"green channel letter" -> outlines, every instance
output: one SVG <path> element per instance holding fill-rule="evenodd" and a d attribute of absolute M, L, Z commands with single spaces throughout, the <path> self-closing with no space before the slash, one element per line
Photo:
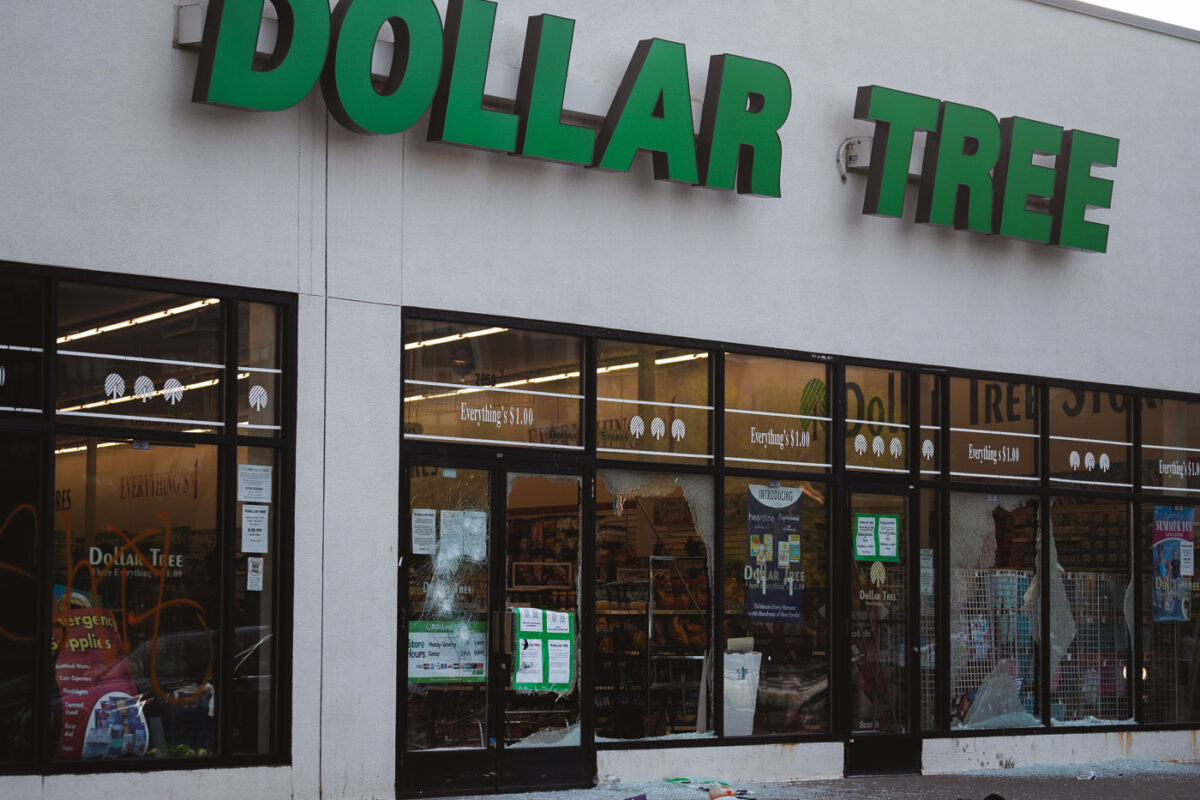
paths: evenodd
<path fill-rule="evenodd" d="M 711 57 L 697 149 L 701 184 L 714 188 L 733 189 L 735 185 L 739 194 L 779 197 L 782 160 L 782 143 L 778 132 L 789 115 L 792 99 L 792 89 L 787 75 L 782 68 L 772 63 L 726 54 Z"/>
<path fill-rule="evenodd" d="M 364 134 L 394 134 L 408 129 L 425 113 L 437 89 L 442 66 L 443 46 L 441 19 L 433 0 L 342 0 L 332 14 L 332 34 L 333 50 L 328 59 L 321 80 L 323 95 L 331 114 L 345 129 Z M 377 35 L 384 23 L 392 27 L 394 43 L 390 73 L 380 90 L 373 85 L 371 65 Z"/>
<path fill-rule="evenodd" d="M 1001 149 L 994 176 L 993 231 L 1001 235 L 1045 244 L 1050 240 L 1052 217 L 1048 212 L 1026 209 L 1028 197 L 1033 196 L 1049 202 L 1054 193 L 1055 168 L 1032 164 L 1033 153 L 1057 155 L 1060 149 L 1063 132 L 1063 127 L 1020 117 L 1008 117 L 1001 120 Z"/>
<path fill-rule="evenodd" d="M 1060 161 L 1067 164 L 1057 169 L 1052 211 L 1054 222 L 1051 234 L 1051 243 L 1080 250 L 1103 253 L 1107 250 L 1108 225 L 1085 221 L 1084 216 L 1087 206 L 1111 208 L 1113 185 L 1111 180 L 1091 177 L 1092 164 L 1117 166 L 1119 139 L 1073 129 L 1063 135 Z"/>
<path fill-rule="evenodd" d="M 695 184 L 699 181 L 685 46 L 679 43 L 656 39 L 640 41 L 597 136 L 593 165 L 608 170 L 628 171 L 638 150 L 652 151 L 655 178 Z"/>
<path fill-rule="evenodd" d="M 525 156 L 581 165 L 591 165 L 596 134 L 592 129 L 561 122 L 570 55 L 573 42 L 574 20 L 544 14 L 529 17 L 516 101 L 518 123 L 516 152 Z"/>
<path fill-rule="evenodd" d="M 872 85 L 859 87 L 855 107 L 855 118 L 876 122 L 863 213 L 867 214 L 897 217 L 902 216 L 914 135 L 917 130 L 934 131 L 938 124 L 940 103 L 937 99 Z"/>
<path fill-rule="evenodd" d="M 515 151 L 518 119 L 516 115 L 483 108 L 482 103 L 497 5 L 489 0 L 450 0 L 447 9 L 441 83 L 433 101 L 428 134 L 428 141 L 440 141 L 507 152 Z"/>
<path fill-rule="evenodd" d="M 192 101 L 256 110 L 273 111 L 290 108 L 304 99 L 320 77 L 330 40 L 330 15 L 328 0 L 272 0 L 278 15 L 278 33 L 274 53 L 262 69 L 256 69 L 254 63 L 263 8 L 263 0 L 211 0 L 208 7 Z"/>
<path fill-rule="evenodd" d="M 944 225 L 984 233 L 992 233 L 993 185 L 991 175 L 1000 153 L 1000 127 L 995 115 L 984 109 L 944 101 L 940 107 L 937 130 L 928 134 L 916 215 L 916 222 Z"/>

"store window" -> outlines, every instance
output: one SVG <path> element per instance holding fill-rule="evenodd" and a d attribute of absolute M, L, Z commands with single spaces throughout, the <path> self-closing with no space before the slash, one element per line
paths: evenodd
<path fill-rule="evenodd" d="M 950 477 L 956 480 L 1021 484 L 1035 487 L 1039 481 L 1038 462 L 1039 435 L 1037 389 L 1033 384 L 978 378 L 949 378 L 950 407 Z"/>
<path fill-rule="evenodd" d="M 404 335 L 404 431 L 408 439 L 576 450 L 582 449 L 581 423 L 582 405 L 582 341 L 579 337 L 475 324 L 411 318 L 406 321 Z"/>
<path fill-rule="evenodd" d="M 1041 645 L 1037 555 L 1040 542 L 1038 518 L 1039 501 L 1036 497 L 952 492 L 949 501 L 950 539 L 950 719 L 952 728 L 971 729 L 1031 727 L 1040 725 L 1037 677 L 1038 649 Z M 1056 576 L 1055 583 L 1061 586 L 1061 577 Z"/>
<path fill-rule="evenodd" d="M 711 552 L 715 541 L 712 477 L 605 469 L 598 471 L 596 485 L 595 606 L 596 610 L 595 727 L 597 741 L 712 735 L 711 685 L 713 680 Z"/>
<path fill-rule="evenodd" d="M 116 760 L 147 767 L 231 763 L 240 756 L 281 757 L 287 747 L 279 700 L 286 688 L 280 654 L 286 640 L 290 535 L 285 513 L 292 461 L 288 416 L 281 396 L 286 386 L 287 302 L 243 299 L 233 293 L 203 294 L 58 280 L 47 272 L 0 277 L 13 295 L 3 297 L 21 326 L 0 328 L 0 389 L 11 387 L 9 415 L 24 415 L 22 431 L 0 417 L 0 444 L 8 466 L 0 511 L 0 758 L 36 763 L 45 758 L 77 767 Z M 19 384 L 38 380 L 46 350 L 52 352 L 54 405 L 46 408 L 41 389 L 18 389 Z M 246 420 L 260 430 L 238 430 L 235 399 L 240 391 L 249 413 L 271 414 Z M 57 315 L 50 321 L 40 312 L 49 297 Z M 43 591 L 51 603 L 41 610 L 36 600 Z M 51 560 L 42 561 L 42 542 L 48 542 Z M 40 664 L 47 670 L 40 681 L 33 679 Z M 272 379 L 252 379 L 256 368 Z"/>
<path fill-rule="evenodd" d="M 827 471 L 831 468 L 829 430 L 832 420 L 828 413 L 828 389 L 827 366 L 817 363 L 726 353 L 725 358 L 725 462 L 731 466 Z"/>
<path fill-rule="evenodd" d="M 599 457 L 655 461 L 684 461 L 697 464 L 712 463 L 710 427 L 713 410 L 710 387 L 710 352 L 701 349 L 672 347 L 644 343 L 600 339 L 597 344 L 597 444 L 596 451 Z"/>
<path fill-rule="evenodd" d="M 1141 580 L 1143 619 L 1143 655 L 1142 669 L 1145 722 L 1154 723 L 1177 723 L 1200 722 L 1200 658 L 1196 645 L 1200 635 L 1197 612 L 1200 584 L 1195 580 L 1194 547 L 1198 514 L 1194 505 L 1143 504 L 1139 529 L 1143 566 Z"/>
<path fill-rule="evenodd" d="M 1133 625 L 1133 589 L 1130 565 L 1130 504 L 1123 500 L 1103 498 L 1057 497 L 1051 499 L 1050 528 L 1052 534 L 1050 596 L 1051 716 L 1053 724 L 1099 724 L 1132 720 L 1128 679 Z"/>
<path fill-rule="evenodd" d="M 1191 495 L 1200 493 L 1200 402 L 1147 397 L 1142 399 L 1142 451 L 1141 476 L 1143 487 L 1147 492 L 1173 492 Z"/>
<path fill-rule="evenodd" d="M 847 468 L 882 473 L 908 473 L 909 417 L 909 373 L 897 370 L 847 366 L 845 370 L 846 404 L 845 431 L 845 460 Z"/>
<path fill-rule="evenodd" d="M 827 733 L 830 727 L 830 632 L 828 539 L 829 507 L 827 487 L 823 483 L 786 481 L 738 477 L 725 480 L 724 651 L 723 699 L 725 736 Z"/>
<path fill-rule="evenodd" d="M 1092 390 L 1051 387 L 1049 391 L 1050 423 L 1050 449 L 1049 460 L 1050 482 L 1061 486 L 1121 490 L 1132 490 L 1132 439 L 1128 395 Z"/>
<path fill-rule="evenodd" d="M 920 376 L 920 436 L 921 446 L 919 460 L 921 476 L 932 477 L 940 475 L 942 441 L 941 437 L 943 408 L 942 403 L 944 381 L 941 376 L 923 373 Z"/>

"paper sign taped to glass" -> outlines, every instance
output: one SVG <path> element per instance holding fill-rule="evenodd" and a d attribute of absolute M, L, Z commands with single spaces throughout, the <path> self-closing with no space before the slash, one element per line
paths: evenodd
<path fill-rule="evenodd" d="M 1190 621 L 1190 586 L 1192 576 L 1188 573 L 1194 573 L 1193 555 L 1194 539 L 1193 533 L 1194 519 L 1194 509 L 1168 506 L 1154 506 L 1152 562 L 1154 622 Z"/>
<path fill-rule="evenodd" d="M 565 695 L 573 690 L 576 679 L 577 640 L 574 613 L 530 608 L 509 608 L 510 613 L 516 623 L 513 627 L 513 689 L 522 692 L 551 692 Z"/>

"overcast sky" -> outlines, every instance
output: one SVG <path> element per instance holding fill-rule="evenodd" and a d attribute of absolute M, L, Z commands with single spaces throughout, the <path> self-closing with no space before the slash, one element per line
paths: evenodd
<path fill-rule="evenodd" d="M 1200 4 L 1194 0 L 1084 0 L 1090 3 L 1145 17 L 1159 20 L 1172 24 L 1200 30 Z"/>

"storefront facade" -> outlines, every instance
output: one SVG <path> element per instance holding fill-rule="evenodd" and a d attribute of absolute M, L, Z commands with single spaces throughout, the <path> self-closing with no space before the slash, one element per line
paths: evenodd
<path fill-rule="evenodd" d="M 109 787 L 134 796 L 388 797 L 698 775 L 768 780 L 921 769 L 930 772 L 1126 757 L 1195 761 L 1200 699 L 1193 545 L 1200 484 L 1200 388 L 1188 315 L 1196 241 L 1186 133 L 1194 120 L 1197 41 L 1030 0 L 845 5 L 654 7 L 636 3 L 440 2 L 270 2 L 261 29 L 252 3 L 43 4 L 11 13 L 0 40 L 15 83 L 0 135 L 6 197 L 0 219 L 0 441 L 9 468 L 0 510 L 0 795 L 51 799 Z"/>

